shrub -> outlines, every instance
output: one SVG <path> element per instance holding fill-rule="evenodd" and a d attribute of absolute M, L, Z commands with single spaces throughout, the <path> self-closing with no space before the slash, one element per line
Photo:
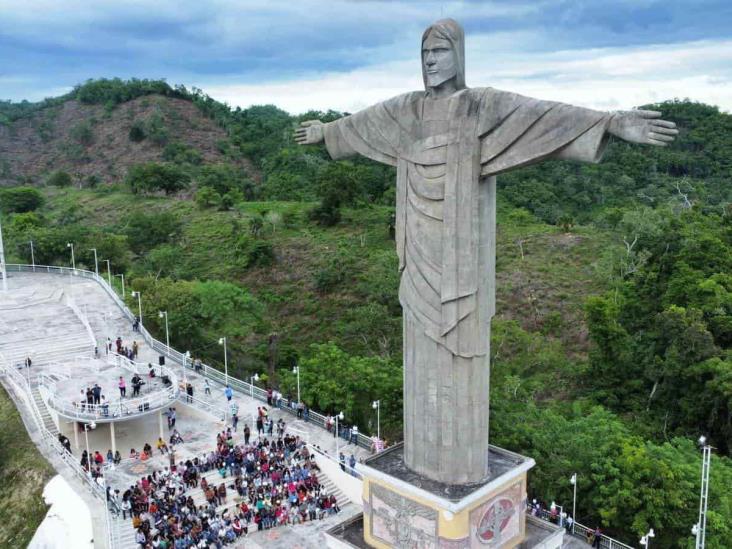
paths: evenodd
<path fill-rule="evenodd" d="M 248 267 L 259 266 L 267 266 L 272 264 L 275 259 L 274 249 L 271 243 L 259 240 L 257 240 L 249 251 L 247 255 L 248 260 L 247 265 Z"/>
<path fill-rule="evenodd" d="M 42 194 L 36 189 L 29 187 L 12 187 L 10 188 L 0 189 L 0 211 L 7 213 L 21 213 L 34 211 L 42 205 L 44 201 Z"/>
<path fill-rule="evenodd" d="M 130 128 L 128 136 L 131 141 L 136 142 L 140 142 L 144 140 L 147 136 L 144 123 L 139 120 L 135 120 Z"/>
<path fill-rule="evenodd" d="M 58 170 L 50 175 L 46 181 L 46 184 L 50 186 L 65 187 L 72 185 L 72 180 L 71 175 L 64 171 Z"/>
<path fill-rule="evenodd" d="M 130 248 L 137 253 L 141 253 L 173 239 L 178 235 L 181 225 L 180 221 L 172 214 L 168 212 L 157 212 L 148 214 L 137 210 L 125 219 L 125 225 L 122 231 L 128 238 Z"/>
<path fill-rule="evenodd" d="M 166 195 L 174 193 L 187 188 L 189 184 L 190 178 L 188 174 L 177 166 L 166 164 L 152 163 L 141 164 L 133 166 L 129 171 L 126 178 L 126 182 L 134 193 L 140 193 L 164 191 Z"/>
<path fill-rule="evenodd" d="M 92 128 L 90 123 L 85 121 L 80 123 L 75 126 L 70 130 L 70 134 L 72 138 L 82 145 L 88 146 L 92 144 L 94 140 L 94 136 Z"/>
<path fill-rule="evenodd" d="M 340 205 L 340 200 L 335 193 L 328 193 L 322 200 L 320 204 L 311 210 L 308 214 L 309 218 L 322 226 L 333 226 L 340 222 L 341 218 Z"/>
<path fill-rule="evenodd" d="M 178 142 L 173 142 L 166 145 L 162 154 L 164 160 L 180 164 L 186 164 L 199 165 L 202 163 L 203 159 L 201 152 L 194 148 L 184 143 Z"/>
<path fill-rule="evenodd" d="M 219 205 L 221 201 L 221 197 L 212 187 L 202 187 L 196 192 L 195 201 L 198 206 L 203 209 L 215 207 Z"/>

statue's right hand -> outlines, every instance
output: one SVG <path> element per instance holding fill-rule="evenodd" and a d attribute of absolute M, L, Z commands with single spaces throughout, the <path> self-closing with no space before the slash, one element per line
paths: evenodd
<path fill-rule="evenodd" d="M 324 138 L 323 133 L 323 123 L 319 120 L 309 120 L 301 123 L 300 127 L 295 130 L 294 137 L 296 142 L 301 145 L 316 144 L 322 142 Z"/>

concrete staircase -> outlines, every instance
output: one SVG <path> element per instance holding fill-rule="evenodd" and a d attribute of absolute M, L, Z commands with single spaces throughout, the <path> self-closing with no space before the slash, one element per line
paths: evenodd
<path fill-rule="evenodd" d="M 40 393 L 38 384 L 31 388 L 32 397 L 39 412 L 45 428 L 57 438 L 59 431 L 49 412 L 47 407 Z"/>
<path fill-rule="evenodd" d="M 113 540 L 116 540 L 115 549 L 138 549 L 140 545 L 135 542 L 136 531 L 133 528 L 131 519 L 129 514 L 125 520 L 122 519 L 122 514 L 120 513 L 119 517 L 112 516 L 110 520 L 110 524 L 113 531 Z"/>
<path fill-rule="evenodd" d="M 328 476 L 321 472 L 317 474 L 318 481 L 321 485 L 323 490 L 329 495 L 334 495 L 336 498 L 338 506 L 342 508 L 351 501 L 349 499 L 345 494 Z"/>

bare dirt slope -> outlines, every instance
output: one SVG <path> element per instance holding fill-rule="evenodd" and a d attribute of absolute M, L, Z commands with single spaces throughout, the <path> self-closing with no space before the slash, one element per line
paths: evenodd
<path fill-rule="evenodd" d="M 38 111 L 7 126 L 0 125 L 0 185 L 11 185 L 20 183 L 40 184 L 48 173 L 57 170 L 67 171 L 77 181 L 96 174 L 103 182 L 113 182 L 123 178 L 130 166 L 142 162 L 161 160 L 165 143 L 179 142 L 198 150 L 205 162 L 217 162 L 225 160 L 219 149 L 227 137 L 226 132 L 203 114 L 192 102 L 182 99 L 151 95 L 138 98 L 109 109 L 102 105 L 86 105 L 74 100 Z M 130 139 L 130 128 L 136 123 L 145 127 L 156 126 L 158 139 L 149 136 L 138 143 Z"/>

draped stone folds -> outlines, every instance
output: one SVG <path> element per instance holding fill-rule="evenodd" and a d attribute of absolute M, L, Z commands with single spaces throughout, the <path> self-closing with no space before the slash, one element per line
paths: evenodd
<path fill-rule="evenodd" d="M 404 94 L 323 126 L 326 146 L 332 158 L 339 159 L 358 154 L 397 167 L 396 202 L 396 244 L 401 276 L 399 295 L 404 312 L 404 399 L 405 459 L 409 467 L 439 481 L 457 483 L 477 482 L 487 476 L 488 430 L 489 329 L 495 306 L 495 174 L 553 157 L 598 162 L 606 143 L 607 113 L 524 97 L 490 88 L 462 89 L 446 99 L 430 99 L 422 91 Z"/>

